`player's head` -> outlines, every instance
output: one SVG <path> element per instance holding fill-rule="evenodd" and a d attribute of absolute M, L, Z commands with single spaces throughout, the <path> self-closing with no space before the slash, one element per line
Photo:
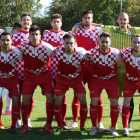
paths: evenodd
<path fill-rule="evenodd" d="M 85 27 L 90 27 L 93 20 L 93 12 L 91 10 L 87 10 L 83 12 L 82 17 L 82 21 Z"/>
<path fill-rule="evenodd" d="M 131 39 L 131 44 L 133 48 L 133 50 L 135 53 L 139 53 L 140 51 L 140 34 L 134 34 Z"/>
<path fill-rule="evenodd" d="M 19 22 L 15 22 L 15 23 L 12 30 L 12 34 L 13 34 L 20 31 L 22 28 L 21 24 Z"/>
<path fill-rule="evenodd" d="M 6 50 L 8 49 L 6 48 L 10 48 L 12 43 L 12 38 L 11 33 L 10 33 L 6 31 L 4 31 L 0 36 L 1 47 Z"/>
<path fill-rule="evenodd" d="M 121 13 L 120 13 L 118 17 L 117 22 L 119 25 L 120 29 L 122 29 L 126 30 L 127 29 L 127 25 L 129 22 L 129 17 L 127 13 L 123 12 Z"/>
<path fill-rule="evenodd" d="M 100 36 L 99 44 L 100 50 L 104 53 L 108 52 L 111 42 L 111 34 L 106 32 L 103 32 Z"/>
<path fill-rule="evenodd" d="M 75 40 L 75 36 L 72 34 L 68 33 L 63 36 L 64 43 L 63 44 L 65 48 L 65 52 L 66 54 L 70 54 L 74 52 L 74 48 L 76 44 Z"/>
<path fill-rule="evenodd" d="M 21 16 L 21 21 L 22 29 L 26 31 L 28 31 L 30 27 L 32 24 L 32 17 L 30 13 L 26 12 L 24 12 Z"/>
<path fill-rule="evenodd" d="M 51 17 L 51 25 L 54 31 L 58 31 L 61 30 L 62 22 L 62 16 L 59 14 L 53 14 Z"/>
<path fill-rule="evenodd" d="M 31 40 L 31 44 L 36 46 L 37 45 L 40 43 L 41 35 L 41 31 L 39 26 L 35 25 L 31 26 L 31 28 L 29 30 L 29 36 Z"/>

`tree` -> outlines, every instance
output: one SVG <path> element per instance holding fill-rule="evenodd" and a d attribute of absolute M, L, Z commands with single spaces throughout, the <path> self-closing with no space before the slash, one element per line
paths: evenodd
<path fill-rule="evenodd" d="M 27 0 L 29 1 L 25 0 L 0 0 L 0 28 L 5 28 L 7 26 L 13 26 L 13 25 L 15 22 L 20 20 L 20 15 L 24 12 L 29 12 L 34 16 L 39 10 L 42 6 L 39 2 L 41 1 L 39 0 Z"/>

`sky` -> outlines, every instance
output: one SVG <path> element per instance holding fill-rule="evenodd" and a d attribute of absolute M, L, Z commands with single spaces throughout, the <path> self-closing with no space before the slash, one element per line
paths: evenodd
<path fill-rule="evenodd" d="M 44 13 L 44 9 L 47 5 L 48 7 L 52 1 L 53 0 L 40 0 L 40 2 L 42 5 L 42 10 L 41 11 L 43 15 Z"/>

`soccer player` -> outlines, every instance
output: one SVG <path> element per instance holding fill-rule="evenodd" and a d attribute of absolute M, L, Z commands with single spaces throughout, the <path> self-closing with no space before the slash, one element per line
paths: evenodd
<path fill-rule="evenodd" d="M 14 25 L 11 33 L 13 34 L 18 32 L 22 29 L 22 25 L 18 22 L 14 22 L 16 23 Z"/>
<path fill-rule="evenodd" d="M 66 32 L 63 32 L 65 31 L 61 30 L 62 22 L 62 16 L 59 14 L 53 14 L 51 17 L 51 23 L 52 29 L 45 33 L 43 36 L 42 40 L 50 44 L 55 48 L 59 47 L 57 46 L 62 46 L 63 42 L 63 38 L 64 34 L 66 34 Z M 53 82 L 55 86 L 56 80 L 57 67 L 58 61 L 56 59 L 56 57 L 51 57 L 50 60 L 50 69 L 52 73 L 53 78 Z M 65 96 L 62 102 L 62 121 L 63 127 L 64 129 L 68 129 L 68 128 L 65 121 L 67 106 L 66 96 Z M 47 99 L 46 102 L 47 104 Z"/>
<path fill-rule="evenodd" d="M 22 112 L 23 126 L 19 133 L 22 134 L 28 131 L 28 123 L 27 118 L 29 114 L 29 107 L 30 99 L 32 98 L 34 91 L 38 85 L 40 86 L 42 90 L 42 94 L 46 96 L 47 98 L 47 106 L 46 104 L 47 112 L 47 128 L 52 130 L 51 132 L 50 130 L 48 131 L 52 133 L 54 132 L 51 126 L 51 125 L 53 118 L 53 107 L 54 97 L 52 85 L 52 76 L 51 72 L 47 69 L 49 57 L 53 50 L 54 49 L 52 45 L 49 44 L 42 41 L 41 40 L 41 32 L 39 27 L 35 25 L 33 25 L 29 30 L 29 36 L 31 40 L 31 41 L 27 43 L 20 46 L 20 48 L 24 55 L 24 60 L 25 66 L 24 64 L 25 70 L 25 77 L 22 90 L 23 95 L 22 106 L 21 108 Z"/>
<path fill-rule="evenodd" d="M 126 72 L 125 83 L 123 91 L 124 101 L 124 103 L 122 109 L 122 118 L 123 128 L 122 133 L 125 137 L 126 136 L 129 134 L 128 128 L 128 124 L 127 124 L 129 117 L 129 112 L 130 102 L 136 90 L 140 88 L 140 34 L 136 34 L 132 36 L 131 40 L 131 44 L 132 48 L 128 48 L 122 49 L 122 59 L 125 64 Z"/>
<path fill-rule="evenodd" d="M 84 126 L 87 116 L 87 112 L 88 112 L 87 108 L 86 95 L 86 91 L 83 82 L 83 78 L 80 65 L 83 58 L 86 53 L 85 49 L 79 47 L 75 47 L 76 43 L 75 40 L 75 36 L 72 34 L 66 34 L 63 36 L 64 44 L 63 42 L 64 47 L 59 47 L 56 49 L 55 50 L 55 55 L 58 61 L 58 70 L 55 89 L 54 91 L 55 93 L 55 101 L 54 110 L 55 118 L 58 124 L 58 127 L 54 133 L 54 135 L 58 135 L 63 131 L 61 111 L 61 104 L 67 90 L 70 87 L 74 89 L 74 92 L 78 98 L 80 102 L 80 131 L 81 135 L 88 135 Z"/>
<path fill-rule="evenodd" d="M 111 119 L 111 134 L 115 136 L 118 136 L 118 134 L 115 128 L 119 113 L 118 104 L 119 93 L 118 89 L 117 74 L 117 61 L 119 61 L 121 57 L 121 56 L 118 49 L 112 48 L 109 47 L 111 43 L 111 36 L 109 33 L 103 32 L 100 36 L 99 47 L 97 47 L 95 48 L 90 50 L 90 54 L 88 54 L 92 57 L 93 63 L 92 62 L 93 68 L 93 70 L 92 75 L 90 81 L 90 86 L 89 84 L 91 102 L 90 107 L 90 116 L 92 123 L 92 128 L 89 134 L 90 135 L 95 135 L 97 132 L 97 122 L 96 124 L 98 109 L 98 101 L 101 93 L 103 89 L 105 89 L 108 95 L 111 105 L 111 111 L 110 115 Z"/>
<path fill-rule="evenodd" d="M 26 12 L 21 15 L 21 20 L 20 22 L 22 26 L 22 29 L 18 32 L 13 34 L 12 37 L 12 44 L 15 46 L 17 46 L 24 43 L 29 42 L 30 38 L 29 40 L 29 29 L 32 24 L 32 17 L 30 13 Z M 19 77 L 20 90 L 20 94 L 21 94 L 24 78 L 24 61 L 23 59 L 20 63 L 19 61 L 19 64 L 17 68 L 18 73 Z M 31 113 L 33 109 L 34 103 L 34 97 L 33 97 L 30 102 L 30 113 L 28 117 L 28 124 L 29 128 L 33 128 L 32 127 L 30 119 Z M 17 128 L 21 128 L 21 121 L 20 114 L 17 122 Z"/>
<path fill-rule="evenodd" d="M 89 50 L 98 46 L 99 40 L 99 38 L 100 34 L 104 31 L 99 27 L 94 27 L 91 25 L 93 20 L 93 12 L 91 10 L 87 10 L 83 12 L 82 17 L 83 27 L 82 27 L 78 30 L 73 32 L 76 37 L 77 45 L 78 46 L 82 47 L 86 50 Z M 78 118 L 79 102 L 76 96 L 74 96 L 72 105 L 73 121 L 72 125 L 68 128 L 71 130 L 78 126 L 77 122 Z M 91 78 L 92 65 L 87 63 L 88 62 L 84 61 L 82 62 L 83 80 L 84 84 L 88 83 L 89 86 L 90 76 Z M 104 127 L 102 123 L 103 107 L 103 105 L 102 98 L 99 98 L 99 104 L 98 102 L 99 107 L 98 118 L 98 127 L 100 130 L 104 130 Z"/>
<path fill-rule="evenodd" d="M 12 99 L 12 118 L 11 133 L 13 134 L 17 134 L 18 132 L 15 126 L 16 126 L 16 122 L 18 118 L 20 112 L 19 101 L 19 84 L 18 77 L 16 73 L 16 68 L 18 64 L 18 63 L 22 58 L 22 54 L 18 48 L 11 46 L 12 42 L 12 38 L 10 33 L 8 32 L 3 32 L 0 37 L 1 44 L 0 51 L 0 87 L 5 88 L 7 88 L 9 92 L 9 97 L 13 98 Z M 2 106 L 3 104 L 1 99 L 0 102 L 0 129 L 4 128 L 4 127 L 1 122 L 1 118 Z"/>

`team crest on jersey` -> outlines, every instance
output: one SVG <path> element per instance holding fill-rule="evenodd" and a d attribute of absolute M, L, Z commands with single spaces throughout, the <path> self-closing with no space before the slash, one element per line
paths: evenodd
<path fill-rule="evenodd" d="M 71 64 L 73 65 L 77 65 L 78 64 L 78 60 L 76 60 Z"/>
<path fill-rule="evenodd" d="M 95 37 L 95 33 L 92 33 L 90 37 L 90 38 L 94 38 Z"/>
<path fill-rule="evenodd" d="M 109 68 L 110 66 L 113 70 L 114 68 L 114 62 L 109 62 Z"/>
<path fill-rule="evenodd" d="M 127 31 L 127 34 L 130 35 L 131 35 L 131 31 Z"/>
<path fill-rule="evenodd" d="M 41 54 L 37 57 L 40 59 L 42 59 L 44 56 L 44 54 Z"/>

